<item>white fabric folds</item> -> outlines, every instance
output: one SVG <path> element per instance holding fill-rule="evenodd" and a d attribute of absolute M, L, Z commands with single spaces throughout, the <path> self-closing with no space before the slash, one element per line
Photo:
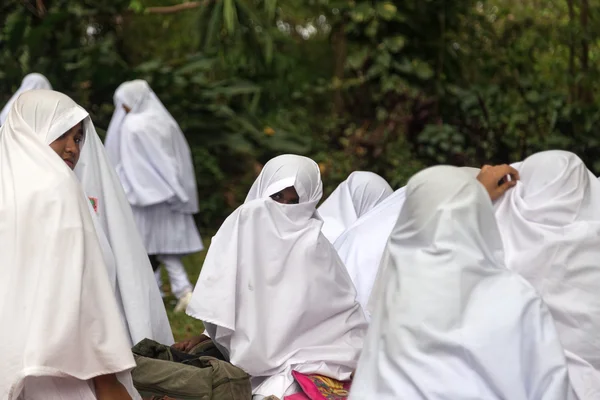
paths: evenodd
<path fill-rule="evenodd" d="M 322 194 L 322 185 L 317 164 L 308 158 L 292 155 L 284 155 L 273 159 L 266 164 L 251 189 L 245 203 L 228 217 L 213 239 L 191 302 L 187 310 L 188 314 L 207 323 L 207 330 L 215 341 L 229 353 L 230 361 L 254 377 L 254 393 L 258 395 L 283 397 L 293 383 L 291 371 L 320 374 L 337 379 L 348 379 L 355 367 L 366 329 L 365 316 L 355 299 L 356 293 L 348 274 L 331 244 L 321 233 L 322 222 L 317 216 L 315 208 Z M 299 195 L 300 203 L 296 205 L 280 204 L 268 197 L 292 185 Z"/>
<path fill-rule="evenodd" d="M 127 336 L 108 277 L 101 250 L 84 193 L 74 174 L 48 145 L 69 129 L 65 120 L 73 109 L 67 97 L 54 97 L 54 92 L 29 92 L 17 99 L 0 131 L 0 294 L 0 316 L 2 352 L 0 359 L 0 399 L 14 400 L 21 392 L 24 378 L 31 376 L 70 377 L 84 381 L 100 375 L 123 372 L 135 367 Z"/>
<path fill-rule="evenodd" d="M 393 190 L 387 182 L 380 176 L 371 172 L 361 171 L 357 171 L 350 174 L 346 180 L 340 184 L 318 209 L 319 213 L 324 222 L 322 231 L 326 238 L 332 243 L 347 229 L 358 219 L 369 211 L 393 193 Z"/>
<path fill-rule="evenodd" d="M 145 248 L 149 255 L 180 255 L 192 253 L 202 250 L 203 245 L 192 215 L 198 212 L 198 196 L 193 162 L 191 152 L 183 133 L 176 122 L 151 89 L 146 81 L 135 80 L 121 84 L 116 91 L 114 98 L 116 108 L 107 132 L 106 143 L 107 153 L 116 170 L 128 200 L 132 207 L 133 214 Z M 126 114 L 123 106 L 127 106 L 131 110 Z"/>
<path fill-rule="evenodd" d="M 115 111 L 107 132 L 106 145 L 109 157 L 116 167 L 130 204 L 141 207 L 169 202 L 174 210 L 189 214 L 198 213 L 198 203 L 196 183 L 191 152 L 183 133 L 176 122 L 146 82 L 140 79 L 121 84 L 115 93 Z M 131 110 L 129 114 L 125 114 L 122 105 L 128 106 Z"/>
<path fill-rule="evenodd" d="M 565 358 L 550 313 L 530 285 L 521 277 L 506 269 L 497 255 L 502 253 L 502 245 L 490 199 L 483 186 L 466 173 L 455 167 L 440 166 L 427 169 L 414 176 L 407 185 L 405 203 L 389 240 L 383 262 L 390 265 L 385 270 L 385 288 L 382 296 L 377 298 L 373 317 L 350 396 L 354 400 L 381 399 L 442 400 L 565 400 L 575 398 L 569 383 Z"/>
<path fill-rule="evenodd" d="M 600 398 L 600 318 L 600 297 L 597 292 L 600 285 L 600 183 L 575 154 L 563 151 L 548 151 L 532 155 L 519 165 L 520 183 L 495 203 L 496 215 L 504 243 L 507 267 L 525 277 L 538 291 L 548 306 L 554 318 L 561 342 L 567 353 L 573 383 L 581 399 L 596 399 Z"/>
<path fill-rule="evenodd" d="M 390 234 L 397 219 L 405 199 L 405 188 L 400 188 L 374 208 L 360 218 L 335 241 L 334 246 L 347 269 L 357 290 L 357 298 L 364 309 L 368 318 L 370 318 L 370 312 L 369 301 L 372 291 L 377 289 L 374 285 L 378 272 L 382 256 Z"/>
<path fill-rule="evenodd" d="M 118 177 L 108 159 L 103 146 L 86 111 L 72 102 L 74 112 L 67 123 L 74 125 L 83 119 L 84 123 L 85 140 L 75 172 L 94 207 L 94 215 L 98 217 L 99 224 L 107 239 L 114 262 L 117 297 L 120 301 L 131 339 L 132 345 L 146 338 L 168 345 L 173 344 L 174 340 L 160 292 L 157 286 L 147 253 L 139 233 L 130 207 Z"/>
<path fill-rule="evenodd" d="M 52 88 L 50 83 L 44 75 L 37 73 L 30 73 L 24 77 L 20 87 L 18 89 L 9 100 L 4 107 L 0 113 L 0 126 L 4 124 L 9 112 L 12 105 L 19 96 L 22 93 L 29 90 L 42 89 L 51 90 Z"/>

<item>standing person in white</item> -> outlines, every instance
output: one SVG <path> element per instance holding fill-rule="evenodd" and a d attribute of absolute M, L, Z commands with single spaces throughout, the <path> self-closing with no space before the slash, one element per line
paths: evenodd
<path fill-rule="evenodd" d="M 549 308 L 555 321 L 561 342 L 566 352 L 572 382 L 581 400 L 600 399 L 600 298 L 598 291 L 600 284 L 600 183 L 576 154 L 556 150 L 538 153 L 531 156 L 518 166 L 521 179 L 515 189 L 504 195 L 496 204 L 496 216 L 504 244 L 507 267 L 525 277 L 538 291 Z"/>
<path fill-rule="evenodd" d="M 569 380 L 565 357 L 550 313 L 533 288 L 521 277 L 505 268 L 502 259 L 502 243 L 496 224 L 492 203 L 486 188 L 466 172 L 454 167 L 441 166 L 427 169 L 414 176 L 407 185 L 405 203 L 391 235 L 382 261 L 383 291 L 376 299 L 373 316 L 350 396 L 351 400 L 398 400 L 575 400 Z"/>
<path fill-rule="evenodd" d="M 200 251 L 204 248 L 193 217 L 198 211 L 198 200 L 194 168 L 190 149 L 183 133 L 174 119 L 159 100 L 146 81 L 135 80 L 121 84 L 114 94 L 115 111 L 108 129 L 105 144 L 108 155 L 116 169 L 130 204 L 148 254 L 155 255 L 165 266 L 169 274 L 173 293 L 179 300 L 175 310 L 183 312 L 191 298 L 193 288 L 188 278 L 181 260 L 183 255 Z"/>
<path fill-rule="evenodd" d="M 30 73 L 24 77 L 20 86 L 6 104 L 0 113 L 0 126 L 4 124 L 9 112 L 12 105 L 19 96 L 22 93 L 29 90 L 42 89 L 51 90 L 52 88 L 51 84 L 45 76 L 39 73 Z"/>
<path fill-rule="evenodd" d="M 45 91 L 37 93 L 31 91 L 21 95 L 15 102 L 0 132 L 0 267 L 0 316 L 2 352 L 0 359 L 0 400 L 128 400 L 141 398 L 133 387 L 130 371 L 135 366 L 128 337 L 111 284 L 102 248 L 89 208 L 89 202 L 71 169 L 76 161 L 63 150 L 73 142 L 77 145 L 83 140 L 82 124 L 71 125 L 68 116 L 73 109 L 65 105 L 63 100 Z"/>

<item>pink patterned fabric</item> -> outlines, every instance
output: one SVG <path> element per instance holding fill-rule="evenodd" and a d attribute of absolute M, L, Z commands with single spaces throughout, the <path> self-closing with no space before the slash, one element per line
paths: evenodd
<path fill-rule="evenodd" d="M 342 382 L 331 378 L 318 375 L 307 375 L 294 371 L 292 373 L 296 381 L 302 389 L 304 393 L 298 393 L 290 396 L 286 396 L 284 400 L 346 400 L 349 394 L 351 383 L 351 381 L 346 381 Z"/>

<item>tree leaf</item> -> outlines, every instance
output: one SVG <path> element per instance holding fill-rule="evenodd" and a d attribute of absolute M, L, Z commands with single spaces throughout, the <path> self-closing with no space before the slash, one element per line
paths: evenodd
<path fill-rule="evenodd" d="M 223 17 L 225 22 L 225 26 L 227 31 L 230 35 L 234 33 L 236 28 L 236 25 L 238 21 L 236 5 L 234 0 L 223 0 Z"/>

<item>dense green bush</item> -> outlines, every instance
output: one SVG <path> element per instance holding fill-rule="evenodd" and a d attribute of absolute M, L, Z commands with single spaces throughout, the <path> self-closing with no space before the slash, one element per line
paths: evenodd
<path fill-rule="evenodd" d="M 401 186 L 416 171 L 430 164 L 476 165 L 520 160 L 536 151 L 557 147 L 577 152 L 596 173 L 600 173 L 599 101 L 595 95 L 600 76 L 598 45 L 600 29 L 594 22 L 600 5 L 584 0 L 540 3 L 533 0 L 454 0 L 350 0 L 211 0 L 175 13 L 152 7 L 181 4 L 178 0 L 27 0 L 0 4 L 0 100 L 7 100 L 27 72 L 43 72 L 58 90 L 68 93 L 90 111 L 100 131 L 107 126 L 113 110 L 112 97 L 117 86 L 126 79 L 146 78 L 184 130 L 194 153 L 201 200 L 200 224 L 211 230 L 243 199 L 254 177 L 269 158 L 285 152 L 306 154 L 320 163 L 327 194 L 354 169 L 372 170 L 386 177 L 395 188 Z"/>

